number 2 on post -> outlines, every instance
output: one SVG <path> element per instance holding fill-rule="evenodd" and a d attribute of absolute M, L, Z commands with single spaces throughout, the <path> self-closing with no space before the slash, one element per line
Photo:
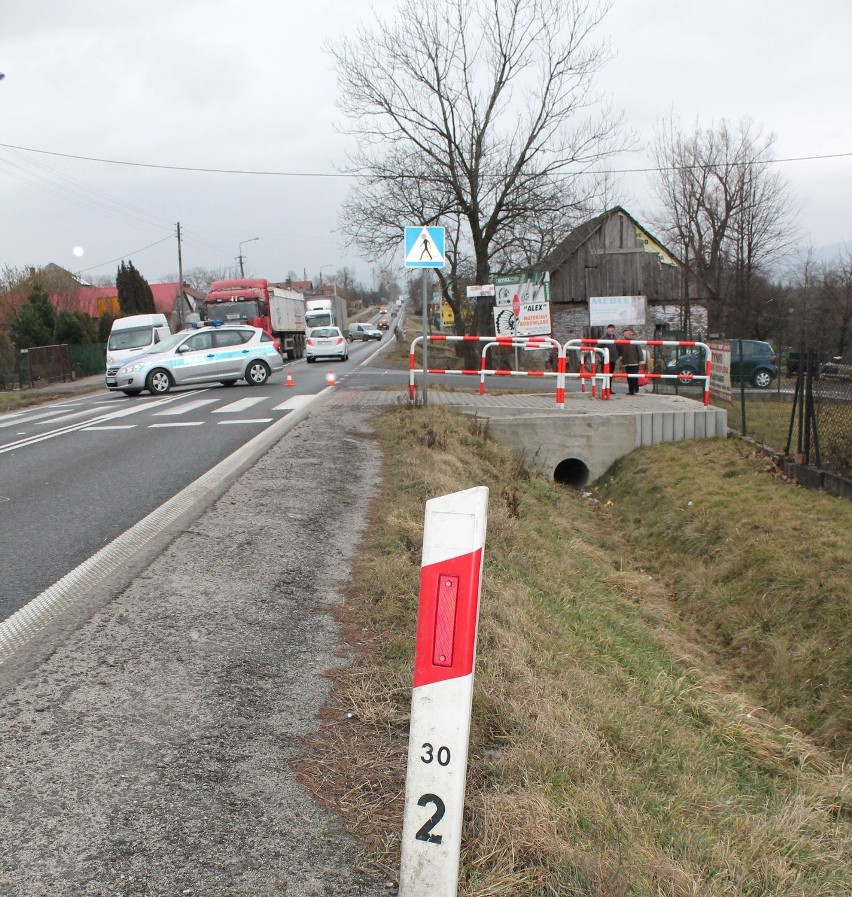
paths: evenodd
<path fill-rule="evenodd" d="M 425 807 L 429 804 L 435 805 L 435 812 L 417 832 L 415 836 L 417 840 L 438 844 L 442 843 L 442 836 L 439 834 L 432 834 L 432 829 L 438 824 L 445 814 L 445 805 L 441 798 L 431 793 L 428 793 L 421 796 L 418 802 L 418 806 Z"/>

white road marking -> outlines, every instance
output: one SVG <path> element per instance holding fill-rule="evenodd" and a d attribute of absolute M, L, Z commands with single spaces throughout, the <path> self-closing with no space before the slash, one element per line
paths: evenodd
<path fill-rule="evenodd" d="M 185 414 L 204 406 L 215 403 L 218 399 L 201 399 L 171 408 L 168 410 L 155 412 L 153 416 L 173 416 Z"/>
<path fill-rule="evenodd" d="M 237 424 L 258 424 L 271 422 L 274 418 L 261 418 L 259 419 L 242 419 L 224 420 L 216 422 L 220 425 Z"/>
<path fill-rule="evenodd" d="M 204 425 L 205 421 L 188 421 L 184 422 L 174 421 L 175 422 L 157 423 L 150 424 L 148 428 L 164 428 L 187 427 L 200 426 Z"/>
<path fill-rule="evenodd" d="M 213 413 L 237 413 L 247 409 L 261 402 L 265 401 L 266 397 L 262 397 L 247 398 L 241 399 L 231 403 L 221 408 L 216 409 Z"/>
<path fill-rule="evenodd" d="M 103 425 L 83 427 L 82 431 L 86 432 L 93 431 L 118 430 L 127 430 L 136 428 L 135 423 L 130 425 Z"/>
<path fill-rule="evenodd" d="M 311 394 L 306 395 L 296 395 L 291 397 L 284 402 L 273 407 L 272 411 L 287 410 L 295 410 L 307 404 L 313 400 L 315 396 Z"/>

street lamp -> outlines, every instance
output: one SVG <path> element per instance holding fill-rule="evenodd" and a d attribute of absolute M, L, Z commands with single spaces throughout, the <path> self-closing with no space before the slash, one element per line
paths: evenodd
<path fill-rule="evenodd" d="M 242 246 L 249 242 L 257 241 L 261 238 L 258 237 L 254 237 L 239 243 L 239 253 L 238 258 L 240 266 L 240 273 L 241 277 L 244 277 L 244 264 L 243 266 L 244 257 L 242 253 Z"/>

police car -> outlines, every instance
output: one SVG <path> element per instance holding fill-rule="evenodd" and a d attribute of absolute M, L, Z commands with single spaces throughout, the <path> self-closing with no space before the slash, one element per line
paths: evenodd
<path fill-rule="evenodd" d="M 284 365 L 277 343 L 269 333 L 249 325 L 211 325 L 185 330 L 166 338 L 145 353 L 107 368 L 105 382 L 108 389 L 135 396 L 145 390 L 154 395 L 164 395 L 176 386 L 214 382 L 230 387 L 242 378 L 250 385 L 263 385 L 271 374 L 282 370 Z"/>

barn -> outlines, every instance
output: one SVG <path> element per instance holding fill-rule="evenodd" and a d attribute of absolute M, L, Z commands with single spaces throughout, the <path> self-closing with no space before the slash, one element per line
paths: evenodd
<path fill-rule="evenodd" d="M 553 335 L 561 341 L 581 336 L 602 337 L 607 324 L 614 323 L 619 329 L 629 323 L 637 330 L 636 338 L 659 339 L 700 339 L 707 331 L 707 305 L 704 298 L 687 293 L 684 266 L 678 257 L 622 207 L 616 206 L 579 226 L 536 267 L 549 275 Z M 690 284 L 690 292 L 695 293 L 694 284 Z"/>

